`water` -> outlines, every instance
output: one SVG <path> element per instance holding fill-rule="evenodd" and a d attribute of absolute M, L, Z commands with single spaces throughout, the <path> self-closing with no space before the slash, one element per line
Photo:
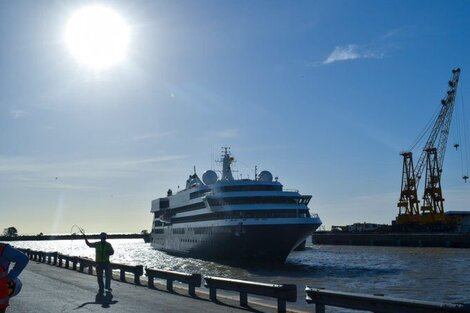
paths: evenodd
<path fill-rule="evenodd" d="M 276 267 L 266 266 L 256 266 L 245 268 L 225 265 L 197 259 L 176 257 L 154 249 L 140 239 L 110 240 L 116 252 L 112 257 L 113 262 L 179 271 L 200 273 L 204 275 L 218 276 L 274 283 L 293 283 L 298 285 L 299 295 L 297 307 L 308 308 L 304 301 L 304 285 L 340 291 L 374 294 L 378 293 L 403 298 L 449 302 L 470 302 L 470 249 L 425 248 L 347 246 L 307 245 L 307 250 L 291 253 L 285 265 Z M 83 240 L 37 241 L 14 242 L 13 246 L 45 251 L 57 251 L 65 254 L 89 257 L 94 257 L 94 250 L 87 247 Z M 333 309 L 328 312 L 341 312 Z"/>

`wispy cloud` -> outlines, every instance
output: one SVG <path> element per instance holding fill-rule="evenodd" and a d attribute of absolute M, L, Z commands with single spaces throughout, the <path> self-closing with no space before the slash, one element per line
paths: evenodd
<path fill-rule="evenodd" d="M 16 109 L 12 109 L 11 111 L 10 109 L 10 114 L 13 119 L 19 119 L 29 114 L 29 112 L 24 110 Z"/>
<path fill-rule="evenodd" d="M 359 59 L 364 59 L 373 58 L 378 59 L 383 58 L 383 52 L 371 50 L 354 44 L 350 44 L 345 46 L 336 46 L 335 48 L 321 64 L 329 64 L 340 61 L 347 61 Z"/>
<path fill-rule="evenodd" d="M 237 138 L 239 135 L 239 133 L 237 129 L 227 129 L 223 130 L 216 132 L 216 136 L 220 138 L 229 139 Z"/>
<path fill-rule="evenodd" d="M 388 39 L 394 37 L 405 36 L 408 34 L 412 33 L 412 27 L 410 26 L 401 26 L 384 33 L 378 38 L 383 39 Z"/>
<path fill-rule="evenodd" d="M 160 139 L 160 138 L 172 135 L 176 132 L 174 131 L 164 131 L 166 132 L 154 133 L 150 133 L 139 135 L 137 135 L 131 138 L 131 141 L 140 141 L 156 139 Z"/>

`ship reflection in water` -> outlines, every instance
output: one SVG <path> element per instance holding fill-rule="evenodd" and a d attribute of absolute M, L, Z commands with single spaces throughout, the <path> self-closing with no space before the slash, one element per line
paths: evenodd
<path fill-rule="evenodd" d="M 295 306 L 309 307 L 304 301 L 303 287 L 307 285 L 335 290 L 373 294 L 379 293 L 404 298 L 450 302 L 470 302 L 470 275 L 468 275 L 470 260 L 470 249 L 386 247 L 360 246 L 313 246 L 308 241 L 306 250 L 291 253 L 283 266 L 255 265 L 241 268 L 203 260 L 172 256 L 153 248 L 142 240 L 123 239 L 119 240 L 110 240 L 116 252 L 111 261 L 134 265 L 138 264 L 146 266 L 170 270 L 199 273 L 209 275 L 276 283 L 293 283 L 298 285 L 299 300 Z M 64 241 L 11 242 L 14 246 L 46 251 L 56 251 L 67 254 L 92 257 L 94 252 L 80 240 Z"/>

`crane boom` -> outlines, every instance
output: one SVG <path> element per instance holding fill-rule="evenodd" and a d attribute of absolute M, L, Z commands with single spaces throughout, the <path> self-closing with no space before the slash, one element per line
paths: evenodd
<path fill-rule="evenodd" d="M 417 187 L 419 187 L 419 183 L 426 164 L 426 157 L 427 155 L 426 150 L 434 147 L 439 136 L 440 135 L 438 146 L 438 156 L 440 169 L 442 169 L 450 127 L 454 105 L 456 97 L 456 93 L 460 74 L 460 68 L 452 69 L 452 77 L 449 83 L 449 87 L 446 98 L 441 101 L 442 107 L 434 123 L 429 137 L 424 147 L 415 167 L 416 183 Z"/>

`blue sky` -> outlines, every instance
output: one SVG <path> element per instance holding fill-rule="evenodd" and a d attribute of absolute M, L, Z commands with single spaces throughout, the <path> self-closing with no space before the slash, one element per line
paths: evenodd
<path fill-rule="evenodd" d="M 0 207 L 3 216 L 1 227 L 16 226 L 21 233 L 67 233 L 75 223 L 90 231 L 137 232 L 151 225 L 150 201 L 183 184 L 195 164 L 199 173 L 212 167 L 212 155 L 218 155 L 221 146 L 231 146 L 240 175 L 253 177 L 254 167 L 270 170 L 285 186 L 312 195 L 311 210 L 318 213 L 326 226 L 366 221 L 388 223 L 396 216 L 401 176 L 401 149 L 407 149 L 438 107 L 453 67 L 462 67 L 457 107 L 470 96 L 470 60 L 470 3 L 466 1 L 429 1 L 425 4 L 417 1 L 75 1 L 12 1 L 0 3 Z M 122 15 L 132 29 L 127 58 L 114 67 L 97 72 L 80 65 L 65 47 L 64 33 L 68 18 L 77 8 L 102 2 Z M 462 182 L 460 155 L 451 149 L 456 133 L 452 130 L 444 171 L 443 184 L 447 210 L 470 210 L 470 185 Z"/>

